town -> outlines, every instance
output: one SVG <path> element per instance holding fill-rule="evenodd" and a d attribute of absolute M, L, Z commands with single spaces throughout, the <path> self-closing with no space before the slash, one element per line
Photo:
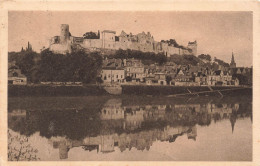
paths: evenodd
<path fill-rule="evenodd" d="M 226 11 L 136 11 L 88 11 L 89 6 L 82 6 L 87 8 L 81 11 L 8 11 L 8 77 L 5 81 L 8 99 L 6 105 L 8 128 L 7 132 L 8 144 L 7 157 L 9 161 L 171 161 L 253 161 L 253 146 L 252 142 L 253 116 L 253 70 L 253 15 L 251 11 L 238 11 L 234 12 Z"/>
<path fill-rule="evenodd" d="M 69 24 L 61 24 L 61 35 L 51 38 L 49 48 L 44 48 L 42 52 L 47 50 L 53 54 L 64 55 L 70 54 L 75 50 L 82 50 L 86 53 L 98 52 L 102 58 L 102 64 L 97 70 L 95 78 L 96 83 L 107 85 L 111 84 L 128 85 L 152 85 L 175 86 L 229 86 L 252 85 L 252 67 L 236 67 L 235 56 L 233 52 L 230 56 L 231 60 L 230 64 L 216 58 L 211 58 L 211 56 L 202 54 L 197 56 L 197 41 L 189 43 L 187 47 L 179 46 L 175 40 L 171 39 L 167 41 L 155 42 L 150 33 L 146 34 L 144 32 L 137 35 L 127 34 L 123 31 L 119 36 L 115 36 L 115 32 L 106 30 L 98 33 L 88 32 L 82 37 L 73 37 L 69 31 Z M 20 85 L 33 84 L 32 80 L 28 81 L 28 76 L 33 73 L 27 70 L 29 66 L 17 65 L 17 57 L 13 58 L 9 57 L 8 84 Z M 82 85 L 83 81 L 79 79 L 75 81 L 75 79 L 69 78 L 65 81 L 60 81 L 56 79 L 48 79 L 38 80 L 38 83 L 45 84 L 75 86 Z M 33 52 L 32 46 L 28 41 L 28 45 L 26 49 L 22 48 L 21 53 L 28 53 Z M 32 61 L 37 62 L 40 58 L 35 55 Z M 129 52 L 136 55 L 129 57 Z M 149 56 L 155 59 L 156 60 L 149 59 Z"/>

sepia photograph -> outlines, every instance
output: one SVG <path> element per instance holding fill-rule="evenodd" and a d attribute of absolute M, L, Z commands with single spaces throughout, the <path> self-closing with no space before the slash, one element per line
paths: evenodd
<path fill-rule="evenodd" d="M 193 160 L 248 161 L 252 160 L 252 27 L 252 12 L 44 12 L 20 12 L 12 11 L 8 13 L 9 20 L 8 78 L 8 160 L 22 161 L 27 160 L 175 160 L 195 161 Z"/>
<path fill-rule="evenodd" d="M 9 10 L 7 14 L 8 23 L 6 69 L 7 102 L 6 119 L 7 129 L 0 132 L 6 134 L 7 163 L 21 163 L 25 161 L 169 161 L 253 162 L 254 137 L 253 132 L 253 89 L 253 73 L 253 49 L 254 45 L 253 36 L 253 11 L 145 11 L 101 10 L 97 11 L 81 10 Z"/>

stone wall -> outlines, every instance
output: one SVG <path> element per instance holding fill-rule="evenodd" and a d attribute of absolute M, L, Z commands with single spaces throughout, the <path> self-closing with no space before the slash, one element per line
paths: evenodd
<path fill-rule="evenodd" d="M 83 41 L 83 45 L 81 45 L 85 48 L 102 48 L 102 40 L 100 39 L 84 39 Z"/>
<path fill-rule="evenodd" d="M 58 54 L 62 54 L 71 53 L 71 44 L 68 42 L 64 44 L 51 44 L 49 48 L 50 50 L 51 51 Z"/>
<path fill-rule="evenodd" d="M 83 47 L 92 50 L 100 49 L 101 48 L 113 50 L 117 50 L 121 49 L 126 50 L 128 49 L 133 50 L 138 50 L 143 52 L 147 52 L 162 53 L 168 57 L 177 54 L 177 55 L 192 54 L 196 55 L 197 49 L 197 42 L 188 42 L 188 48 L 192 50 L 191 52 L 186 48 L 182 48 L 171 46 L 166 43 L 154 41 L 153 36 L 148 32 L 147 34 L 143 32 L 136 35 L 128 34 L 122 31 L 121 35 L 119 36 L 116 42 L 116 32 L 114 31 L 104 30 L 101 35 L 99 39 L 83 39 L 83 37 L 76 37 L 70 36 L 69 30 L 69 26 L 65 24 L 61 24 L 61 35 L 51 38 L 50 43 L 50 50 L 56 53 L 66 54 L 71 52 L 71 44 L 79 44 Z"/>

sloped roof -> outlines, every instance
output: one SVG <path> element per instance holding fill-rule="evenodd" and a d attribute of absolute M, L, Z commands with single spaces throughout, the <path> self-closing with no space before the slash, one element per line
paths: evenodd
<path fill-rule="evenodd" d="M 122 30 L 121 34 L 119 35 L 122 36 L 126 36 L 128 34 Z"/>

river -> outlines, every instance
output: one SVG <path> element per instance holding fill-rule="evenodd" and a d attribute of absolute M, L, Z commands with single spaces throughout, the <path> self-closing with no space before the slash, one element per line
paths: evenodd
<path fill-rule="evenodd" d="M 204 97 L 195 97 L 189 98 L 185 97 L 175 98 L 160 97 L 130 96 L 125 95 L 117 97 L 109 96 L 65 97 L 26 97 L 22 98 L 14 97 L 10 97 L 8 103 L 8 155 L 9 160 L 23 161 L 24 160 L 32 160 L 55 161 L 60 160 L 83 161 L 99 161 L 103 160 L 110 161 L 225 161 L 252 161 L 252 98 L 245 96 L 224 98 Z"/>

